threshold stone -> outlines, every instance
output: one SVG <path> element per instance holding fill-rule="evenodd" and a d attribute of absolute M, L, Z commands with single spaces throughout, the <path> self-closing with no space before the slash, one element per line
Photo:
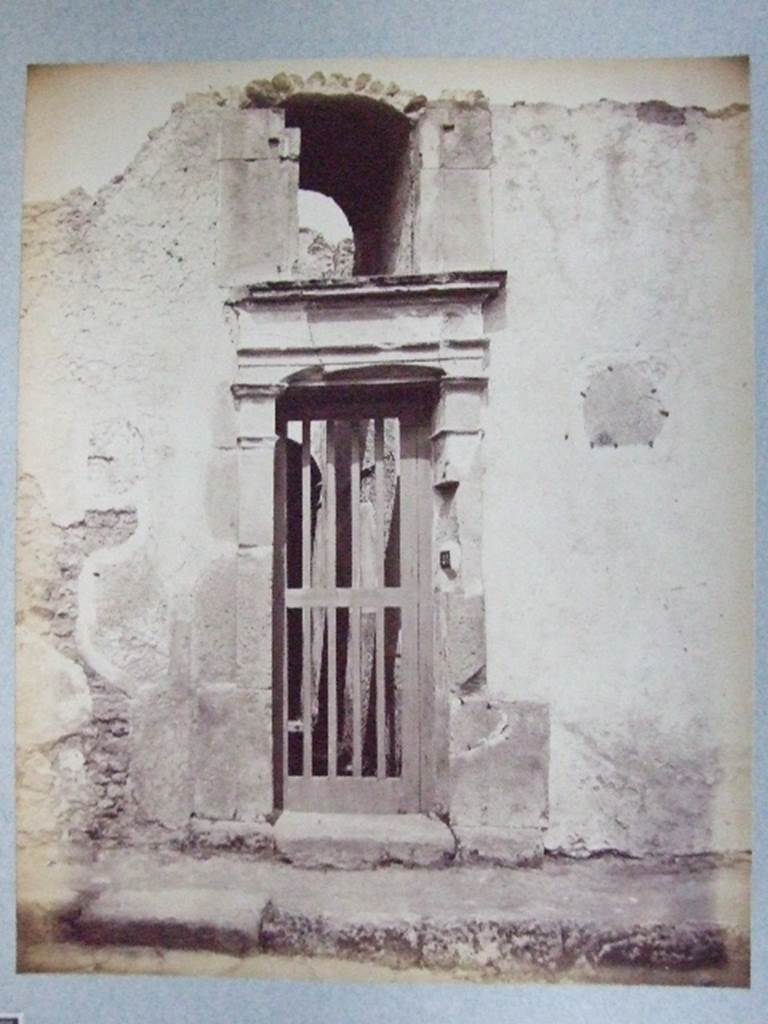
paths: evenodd
<path fill-rule="evenodd" d="M 455 842 L 451 830 L 439 819 L 419 814 L 336 814 L 284 811 L 274 826 L 274 841 L 277 854 L 297 866 L 320 868 L 359 869 L 393 863 L 419 867 L 438 866 L 451 862 L 455 853 Z"/>

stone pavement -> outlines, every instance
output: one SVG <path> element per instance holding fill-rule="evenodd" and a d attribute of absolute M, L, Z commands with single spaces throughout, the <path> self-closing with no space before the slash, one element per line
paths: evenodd
<path fill-rule="evenodd" d="M 362 871 L 317 870 L 226 853 L 202 858 L 173 851 L 105 851 L 99 855 L 61 856 L 42 850 L 24 853 L 19 868 L 19 971 L 87 970 L 212 973 L 231 976 L 296 977 L 297 963 L 306 966 L 305 977 L 349 977 L 349 961 L 370 965 L 378 977 L 491 978 L 499 980 L 567 980 L 729 985 L 749 985 L 749 859 L 688 858 L 666 863 L 607 857 L 582 861 L 547 858 L 540 870 L 485 867 L 407 868 L 395 865 Z M 211 954 L 204 967 L 200 960 L 203 950 Z"/>

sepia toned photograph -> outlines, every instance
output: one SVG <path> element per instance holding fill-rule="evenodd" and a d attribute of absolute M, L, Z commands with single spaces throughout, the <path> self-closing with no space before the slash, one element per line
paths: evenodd
<path fill-rule="evenodd" d="M 30 67 L 27 81 L 18 426 L 16 701 L 17 971 L 337 981 L 749 986 L 755 459 L 749 64 L 743 57 L 640 61 L 385 60 Z"/>

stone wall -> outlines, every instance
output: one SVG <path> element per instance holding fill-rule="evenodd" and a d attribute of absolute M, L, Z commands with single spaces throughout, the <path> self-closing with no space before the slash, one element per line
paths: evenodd
<path fill-rule="evenodd" d="M 474 95 L 429 106 L 403 101 L 429 159 L 420 171 L 416 269 L 499 269 L 508 270 L 506 295 L 489 309 L 489 387 L 482 425 L 482 521 L 471 489 L 435 492 L 435 539 L 459 541 L 469 555 L 461 588 L 446 583 L 436 600 L 441 666 L 451 718 L 453 769 L 444 771 L 454 825 L 493 840 L 498 825 L 527 828 L 549 804 L 548 847 L 577 855 L 609 848 L 631 853 L 743 849 L 749 845 L 752 457 L 748 115 L 602 102 L 573 111 L 549 106 L 490 107 Z M 80 192 L 26 210 L 21 360 L 18 719 L 20 826 L 24 838 L 126 838 L 141 826 L 171 837 L 197 817 L 257 821 L 268 807 L 272 782 L 259 771 L 270 745 L 269 679 L 251 688 L 239 657 L 251 641 L 236 634 L 238 500 L 233 322 L 216 279 L 218 201 L 217 132 L 223 109 L 238 104 L 235 94 L 188 98 L 150 138 L 128 169 L 93 197 Z M 270 590 L 269 566 L 251 565 Z M 306 246 L 312 267 L 329 261 Z M 460 195 L 461 231 L 452 217 Z"/>
<path fill-rule="evenodd" d="M 190 716 L 167 715 L 162 735 L 141 730 L 141 707 L 151 693 L 155 715 L 171 685 L 171 635 L 174 622 L 186 622 L 194 636 L 191 658 L 194 682 L 227 687 L 234 673 L 233 605 L 236 507 L 234 417 L 230 392 L 232 361 L 220 292 L 213 280 L 217 219 L 216 128 L 220 100 L 213 96 L 175 109 L 167 125 L 154 133 L 127 170 L 93 197 L 77 191 L 57 202 L 37 205 L 25 211 L 23 306 L 20 371 L 22 397 L 19 430 L 21 477 L 18 618 L 36 639 L 19 665 L 18 688 L 22 703 L 68 678 L 83 711 L 76 724 L 59 724 L 60 737 L 43 751 L 50 762 L 64 744 L 71 762 L 77 759 L 82 785 L 61 795 L 52 829 L 117 838 L 132 833 L 137 820 L 171 828 L 195 809 L 189 787 L 158 775 L 152 784 L 139 782 L 137 766 L 161 760 L 190 765 L 198 754 Z M 27 761 L 42 762 L 19 717 L 20 807 L 28 801 Z"/>

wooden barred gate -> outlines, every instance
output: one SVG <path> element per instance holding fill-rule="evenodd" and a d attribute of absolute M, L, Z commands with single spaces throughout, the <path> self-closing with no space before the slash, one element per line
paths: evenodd
<path fill-rule="evenodd" d="M 430 509 L 428 431 L 432 393 L 425 385 L 375 387 L 322 385 L 290 389 L 278 402 L 277 427 L 275 642 L 276 687 L 275 744 L 278 806 L 295 810 L 395 813 L 422 810 L 422 733 L 430 619 Z"/>

